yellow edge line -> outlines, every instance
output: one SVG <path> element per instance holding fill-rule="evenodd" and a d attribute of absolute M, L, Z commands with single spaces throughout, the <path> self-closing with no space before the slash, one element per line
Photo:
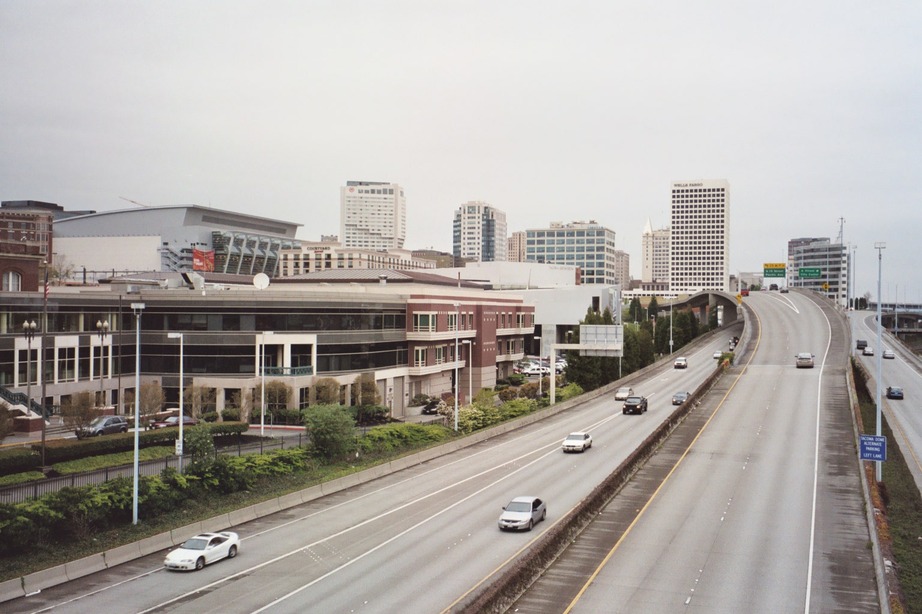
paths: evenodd
<path fill-rule="evenodd" d="M 724 404 L 730 393 L 745 373 L 755 355 L 761 340 L 761 322 L 756 313 L 752 312 L 759 324 L 759 331 L 755 345 L 749 359 L 743 369 L 729 388 L 720 402 L 699 432 L 680 457 L 659 486 L 622 535 L 564 611 L 564 614 L 568 614 L 572 610 L 607 564 L 621 544 L 644 514 L 673 474 L 683 461 L 698 439 Z"/>

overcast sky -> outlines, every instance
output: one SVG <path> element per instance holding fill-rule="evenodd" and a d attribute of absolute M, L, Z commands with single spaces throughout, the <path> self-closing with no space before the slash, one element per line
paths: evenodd
<path fill-rule="evenodd" d="M 510 232 L 560 222 L 594 220 L 616 232 L 616 246 L 630 253 L 632 276 L 641 277 L 640 235 L 648 217 L 655 228 L 668 226 L 670 183 L 678 180 L 727 179 L 731 189 L 731 272 L 761 270 L 763 262 L 784 262 L 788 239 L 809 236 L 837 238 L 844 217 L 844 241 L 857 245 L 857 292 L 877 294 L 877 242 L 883 242 L 883 296 L 922 303 L 918 247 L 922 221 L 922 3 L 837 0 L 598 2 L 388 0 L 274 1 L 82 1 L 2 0 L 0 4 L 0 200 L 48 200 L 69 209 L 114 210 L 135 207 L 120 196 L 149 205 L 196 204 L 302 223 L 299 239 L 339 233 L 339 188 L 348 180 L 392 181 L 404 186 L 408 209 L 408 247 L 450 250 L 453 213 L 462 202 L 481 199 L 506 212 Z"/>

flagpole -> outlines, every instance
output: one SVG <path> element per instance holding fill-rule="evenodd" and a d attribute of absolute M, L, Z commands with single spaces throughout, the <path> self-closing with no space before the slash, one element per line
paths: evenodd
<path fill-rule="evenodd" d="M 45 259 L 44 264 L 43 312 L 42 313 L 42 329 L 40 346 L 39 365 L 39 376 L 41 380 L 41 405 L 42 409 L 41 453 L 41 463 L 44 471 L 45 463 L 46 435 L 47 408 L 46 410 L 46 382 L 44 361 L 46 344 L 46 332 L 48 328 L 48 312 L 47 308 L 49 288 L 48 263 Z"/>

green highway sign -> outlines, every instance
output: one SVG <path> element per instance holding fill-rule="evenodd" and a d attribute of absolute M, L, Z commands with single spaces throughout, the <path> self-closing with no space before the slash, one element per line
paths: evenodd
<path fill-rule="evenodd" d="M 804 279 L 819 279 L 821 276 L 821 269 L 817 267 L 801 267 L 798 274 L 799 278 Z"/>
<path fill-rule="evenodd" d="M 782 269 L 774 268 L 763 268 L 763 277 L 770 277 L 785 278 L 785 269 L 781 268 Z"/>

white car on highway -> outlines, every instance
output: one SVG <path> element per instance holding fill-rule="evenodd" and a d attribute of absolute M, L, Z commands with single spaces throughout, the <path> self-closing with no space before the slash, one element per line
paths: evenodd
<path fill-rule="evenodd" d="M 562 448 L 564 452 L 583 452 L 592 446 L 592 438 L 590 434 L 586 432 L 575 432 L 569 434 L 562 443 Z"/>
<path fill-rule="evenodd" d="M 202 533 L 185 541 L 176 549 L 168 553 L 164 561 L 164 566 L 171 570 L 200 570 L 206 565 L 225 558 L 233 558 L 237 555 L 239 548 L 239 537 L 237 533 L 231 532 L 221 532 L 219 533 Z"/>

